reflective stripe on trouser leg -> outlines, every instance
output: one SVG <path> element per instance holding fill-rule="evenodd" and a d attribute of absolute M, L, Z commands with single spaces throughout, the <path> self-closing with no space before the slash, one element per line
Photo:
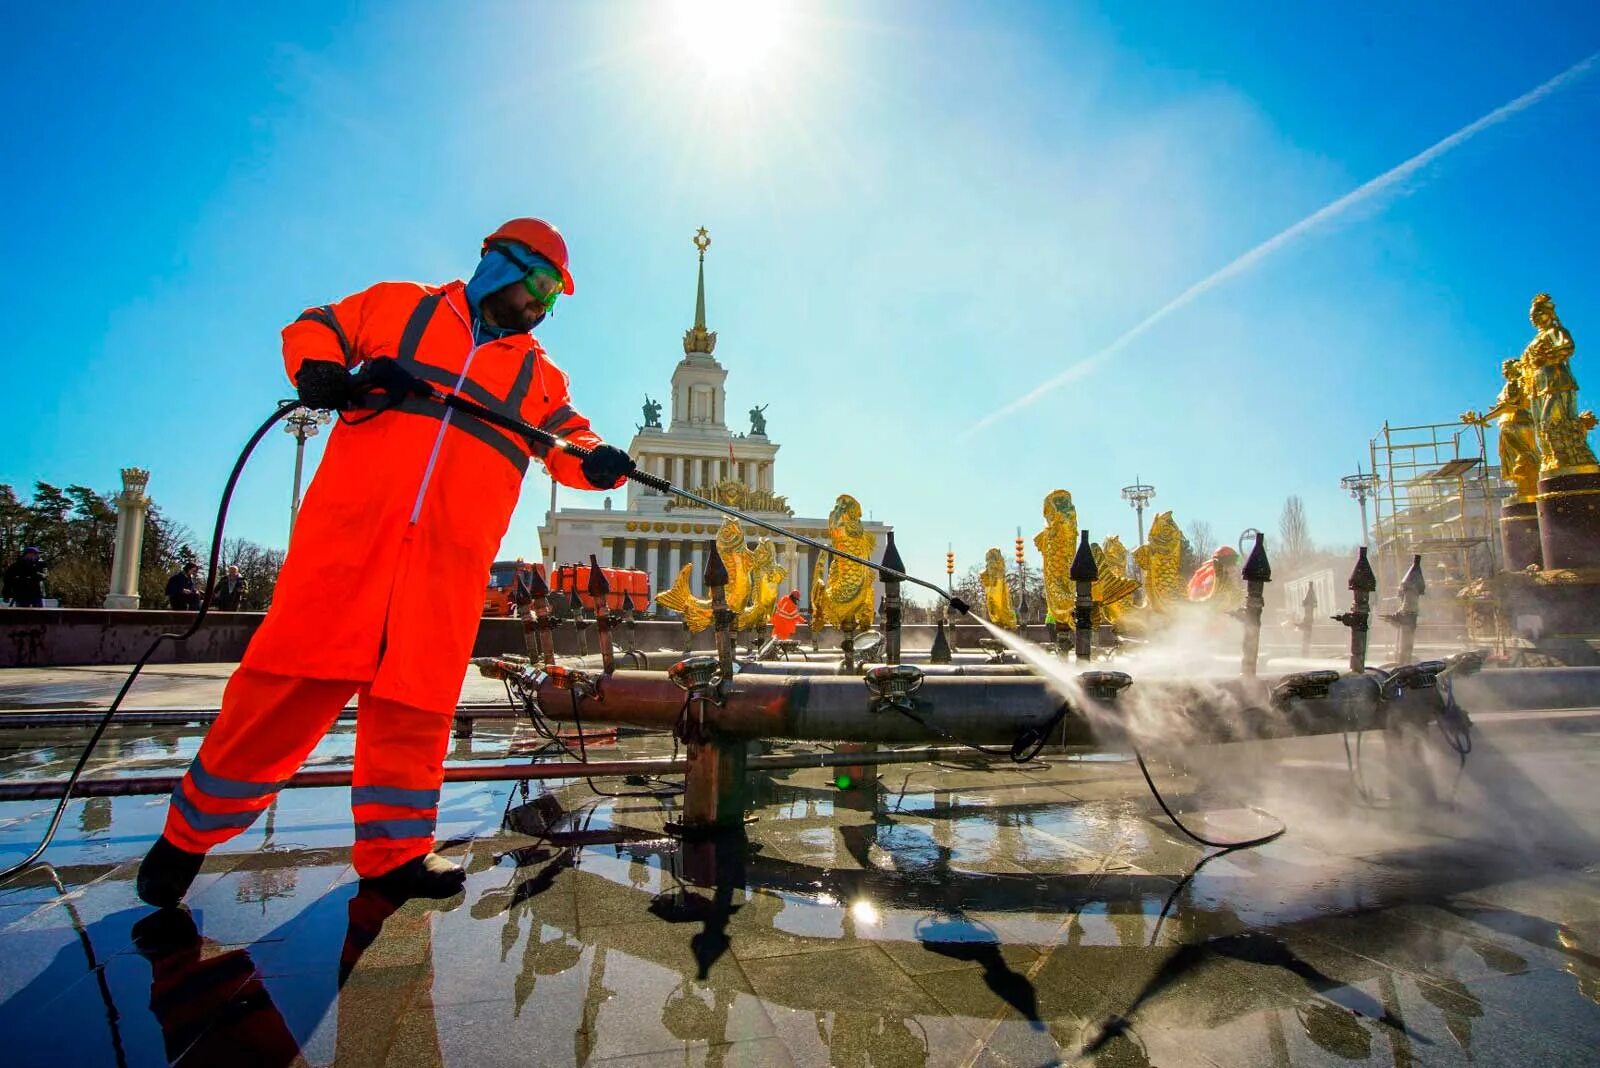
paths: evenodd
<path fill-rule="evenodd" d="M 355 822 L 354 867 L 364 877 L 378 876 L 432 849 L 443 770 L 452 722 L 451 712 L 427 710 L 362 694 L 360 699 L 351 803 Z"/>
<path fill-rule="evenodd" d="M 163 834 L 179 848 L 201 853 L 231 838 L 251 825 L 331 726 L 341 708 L 358 686 L 358 682 L 304 679 L 241 668 L 236 670 L 225 689 L 221 711 L 205 738 L 195 760 L 173 795 Z"/>

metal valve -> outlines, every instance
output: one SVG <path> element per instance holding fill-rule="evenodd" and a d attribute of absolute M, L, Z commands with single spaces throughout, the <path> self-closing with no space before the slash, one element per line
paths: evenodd
<path fill-rule="evenodd" d="M 863 677 L 871 697 L 868 711 L 877 712 L 897 709 L 915 710 L 915 700 L 913 694 L 923 685 L 924 675 L 919 668 L 909 665 L 882 665 L 868 670 Z"/>

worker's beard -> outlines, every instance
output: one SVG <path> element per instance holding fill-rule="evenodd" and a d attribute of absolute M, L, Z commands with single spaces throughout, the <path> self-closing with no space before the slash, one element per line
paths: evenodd
<path fill-rule="evenodd" d="M 482 303 L 482 311 L 489 322 L 496 327 L 526 332 L 535 328 L 545 317 L 543 313 L 535 310 L 535 306 L 519 304 L 518 300 L 508 292 L 514 287 L 507 287 L 484 296 Z"/>

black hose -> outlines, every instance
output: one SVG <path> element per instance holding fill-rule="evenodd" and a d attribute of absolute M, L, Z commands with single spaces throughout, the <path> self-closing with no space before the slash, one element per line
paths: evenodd
<path fill-rule="evenodd" d="M 73 790 L 105 731 L 145 665 L 165 641 L 183 641 L 197 633 L 209 611 L 216 584 L 226 517 L 236 485 L 252 452 L 269 429 L 291 411 L 300 406 L 298 401 L 284 400 L 251 436 L 236 460 L 221 497 L 213 532 L 205 595 L 194 619 L 185 631 L 160 633 L 138 659 L 93 732 L 69 777 L 41 842 L 28 856 L 0 872 L 0 882 L 6 881 L 32 867 L 50 845 L 58 829 Z"/>
<path fill-rule="evenodd" d="M 1140 770 L 1154 798 L 1172 823 L 1185 835 L 1197 843 L 1212 848 L 1228 851 L 1251 848 L 1269 843 L 1282 836 L 1288 829 L 1281 821 L 1278 830 L 1262 836 L 1230 842 L 1208 838 L 1194 831 L 1183 823 L 1168 804 L 1154 782 L 1141 752 L 1135 747 L 1134 754 Z M 1277 819 L 1251 806 L 1245 806 L 1258 816 Z"/>

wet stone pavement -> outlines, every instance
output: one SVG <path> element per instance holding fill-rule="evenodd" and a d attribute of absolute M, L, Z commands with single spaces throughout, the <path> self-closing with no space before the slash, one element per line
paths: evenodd
<path fill-rule="evenodd" d="M 1257 831 L 1269 821 L 1237 807 L 1254 800 L 1291 828 L 1272 845 L 1210 858 L 1163 818 L 1127 759 L 1055 756 L 1027 765 L 886 765 L 878 780 L 842 789 L 821 769 L 760 775 L 745 834 L 687 844 L 663 832 L 679 801 L 655 782 L 593 784 L 633 796 L 602 797 L 583 781 L 446 785 L 437 835 L 470 870 L 464 894 L 450 901 L 393 903 L 360 886 L 350 867 L 346 790 L 287 790 L 257 825 L 209 858 L 184 912 L 154 913 L 133 896 L 132 873 L 164 819 L 163 797 L 75 800 L 45 867 L 0 888 L 0 1028 L 7 1065 L 279 1064 L 418 1065 L 1311 1065 L 1596 1064 L 1600 1052 L 1600 818 L 1600 732 L 1584 728 L 1485 731 L 1449 805 L 1418 812 L 1357 806 L 1338 737 L 1260 745 L 1159 775 L 1196 822 L 1221 835 Z M 187 765 L 199 730 L 114 728 L 90 773 L 171 774 Z M 0 779 L 63 776 L 85 735 L 80 731 L 0 730 Z M 530 731 L 484 723 L 470 740 L 456 740 L 451 763 L 537 758 Z M 0 803 L 0 863 L 18 859 L 44 830 L 49 803 Z M 671 753 L 671 739 L 627 737 L 596 752 L 609 759 Z M 324 767 L 348 763 L 354 736 L 340 727 L 311 758 Z M 1226 811 L 1210 787 L 1219 782 L 1236 795 Z"/>

